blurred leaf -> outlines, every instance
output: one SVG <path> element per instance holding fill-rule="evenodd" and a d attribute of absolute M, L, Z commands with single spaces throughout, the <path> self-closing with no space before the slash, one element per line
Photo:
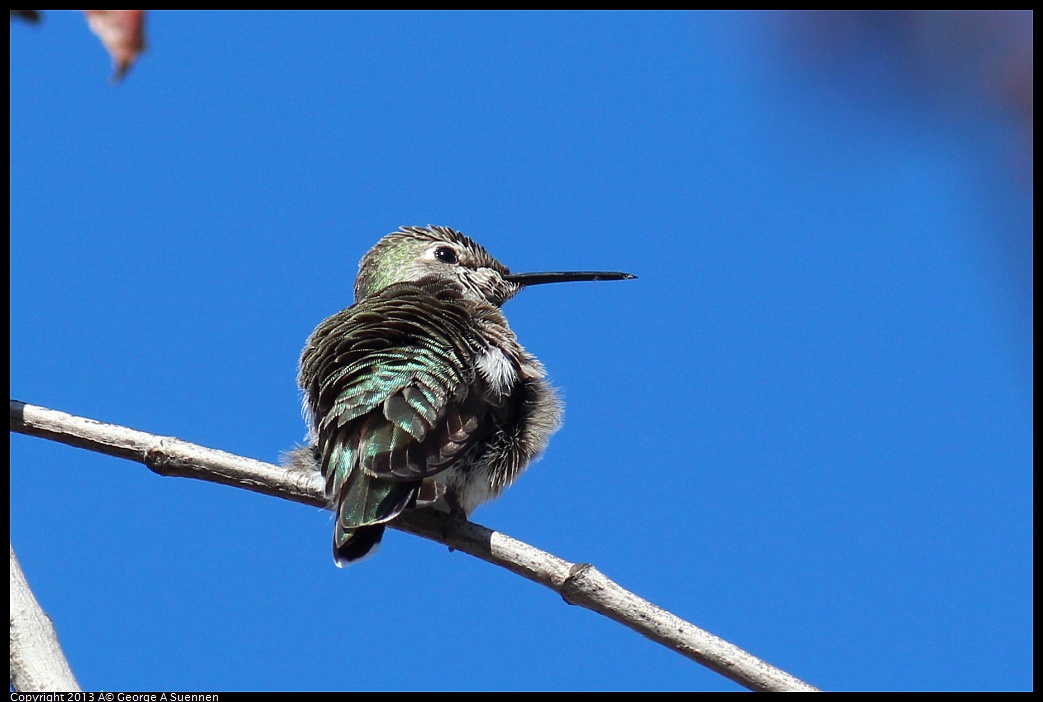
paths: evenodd
<path fill-rule="evenodd" d="M 121 80 L 138 56 L 144 49 L 144 10 L 84 10 L 89 27 L 100 39 L 112 57 L 114 65 L 113 81 L 117 82 Z"/>
<path fill-rule="evenodd" d="M 20 19 L 28 22 L 35 23 L 39 22 L 41 18 L 39 12 L 34 10 L 10 10 L 11 19 Z"/>

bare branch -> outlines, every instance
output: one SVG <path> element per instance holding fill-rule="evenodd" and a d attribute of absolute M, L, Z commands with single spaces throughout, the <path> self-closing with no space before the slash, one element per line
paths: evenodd
<path fill-rule="evenodd" d="M 433 509 L 406 512 L 390 526 L 429 539 L 505 568 L 560 593 L 566 602 L 598 612 L 754 691 L 816 691 L 813 687 L 741 649 L 627 591 L 588 564 L 575 564 L 472 522 L 451 519 Z M 203 447 L 171 437 L 163 437 L 10 400 L 10 429 L 15 431 L 143 463 L 153 471 L 166 476 L 188 477 L 226 484 L 311 505 L 327 506 L 322 479 L 318 474 L 270 464 Z"/>
<path fill-rule="evenodd" d="M 10 683 L 15 690 L 22 692 L 62 692 L 81 691 L 60 646 L 55 629 L 51 620 L 43 611 L 31 591 L 11 544 L 10 551 Z"/>

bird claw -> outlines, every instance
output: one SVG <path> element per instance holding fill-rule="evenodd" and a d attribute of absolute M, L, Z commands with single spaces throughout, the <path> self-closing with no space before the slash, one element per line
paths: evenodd
<path fill-rule="evenodd" d="M 449 531 L 455 523 L 462 521 L 468 521 L 466 513 L 460 504 L 454 491 L 450 490 L 445 493 L 445 501 L 449 509 L 447 517 L 443 523 L 442 536 L 444 541 L 448 541 Z M 448 550 L 453 553 L 456 549 L 447 543 Z"/>

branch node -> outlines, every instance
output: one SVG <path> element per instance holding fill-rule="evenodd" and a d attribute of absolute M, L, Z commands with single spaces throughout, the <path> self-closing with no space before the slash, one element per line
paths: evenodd
<path fill-rule="evenodd" d="M 151 444 L 143 451 L 142 461 L 146 467 L 158 475 L 165 477 L 175 477 L 180 474 L 173 466 L 174 462 L 166 449 L 164 440 L 161 439 Z"/>
<path fill-rule="evenodd" d="M 563 581 L 561 585 L 560 592 L 562 598 L 568 605 L 578 605 L 583 598 L 584 590 L 582 583 L 590 571 L 596 572 L 596 568 L 591 563 L 575 563 L 569 569 L 568 573 Z"/>

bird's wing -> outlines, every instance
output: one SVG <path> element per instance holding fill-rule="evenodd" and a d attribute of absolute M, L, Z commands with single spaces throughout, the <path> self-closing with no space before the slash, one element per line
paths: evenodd
<path fill-rule="evenodd" d="M 341 512 L 357 526 L 391 520 L 414 499 L 421 480 L 444 469 L 483 435 L 486 409 L 474 392 L 474 359 L 477 351 L 470 327 L 469 304 L 453 286 L 435 281 L 396 284 L 323 322 L 311 337 L 302 357 L 300 378 L 311 405 L 328 494 L 342 504 Z"/>

